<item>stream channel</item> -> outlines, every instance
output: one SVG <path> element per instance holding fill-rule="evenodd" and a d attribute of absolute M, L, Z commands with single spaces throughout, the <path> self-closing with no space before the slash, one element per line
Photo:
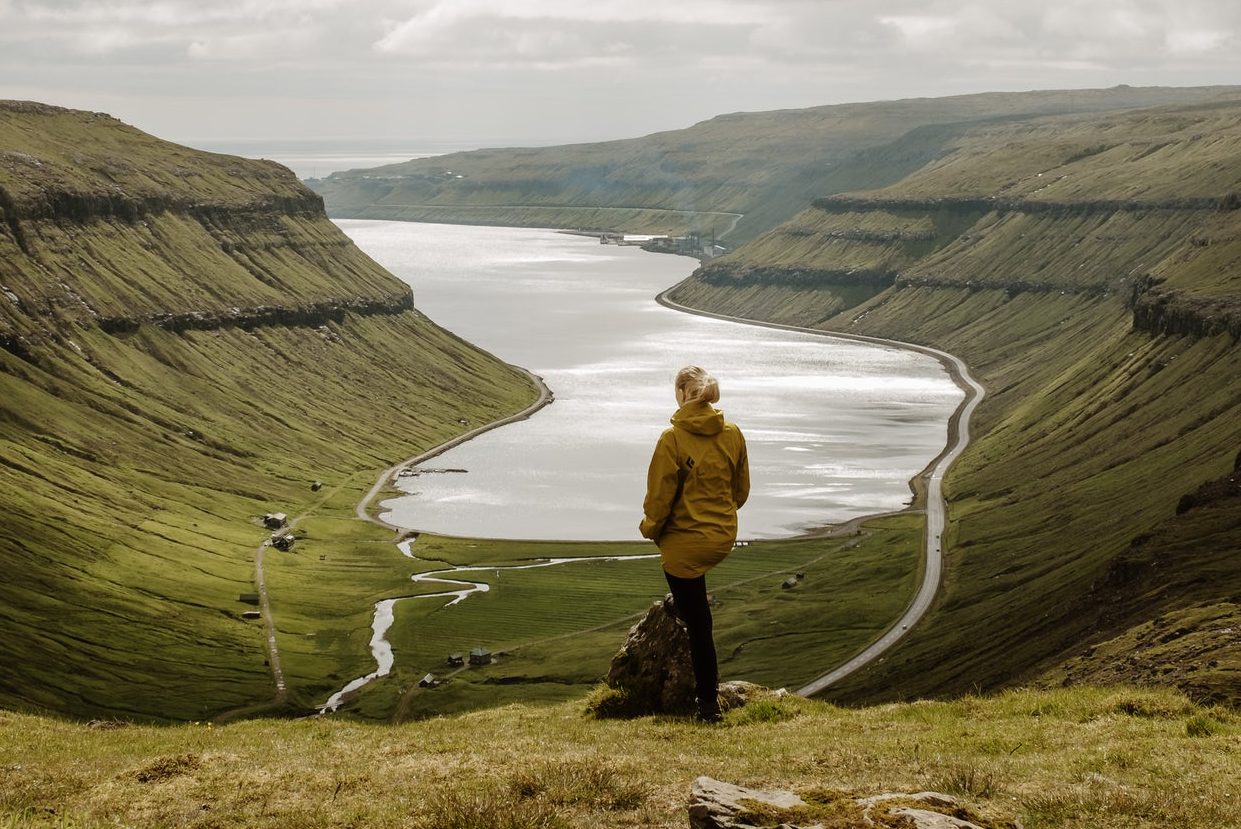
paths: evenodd
<path fill-rule="evenodd" d="M 544 378 L 556 400 L 527 420 L 489 431 L 435 458 L 424 470 L 465 470 L 397 479 L 404 496 L 383 502 L 385 522 L 415 530 L 466 537 L 573 540 L 636 540 L 650 451 L 675 409 L 671 381 L 681 365 L 701 364 L 721 380 L 721 408 L 747 435 L 753 492 L 739 519 L 741 538 L 783 537 L 868 514 L 900 509 L 912 499 L 908 481 L 945 447 L 948 419 L 963 395 L 935 358 L 897 348 L 728 322 L 674 311 L 655 302 L 655 295 L 689 275 L 698 263 L 688 258 L 599 243 L 597 239 L 545 230 L 340 219 L 337 224 L 366 253 L 412 287 L 418 309 L 455 334 Z M 321 710 L 334 711 L 350 693 L 391 671 L 394 657 L 386 636 L 397 599 L 376 604 L 371 645 L 377 668 L 334 694 Z M 489 585 L 457 577 L 488 565 L 415 574 L 413 581 L 442 582 L 452 590 L 416 597 L 455 605 Z M 584 559 L 553 559 L 519 566 L 525 568 L 572 564 Z M 414 558 L 407 541 L 401 553 Z"/>

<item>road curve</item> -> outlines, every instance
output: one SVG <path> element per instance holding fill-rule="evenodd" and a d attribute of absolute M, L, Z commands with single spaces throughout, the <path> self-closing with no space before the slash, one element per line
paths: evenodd
<path fill-rule="evenodd" d="M 942 350 L 890 339 L 835 332 L 812 328 L 750 319 L 703 311 L 685 306 L 668 299 L 671 288 L 657 296 L 657 302 L 673 309 L 723 320 L 902 348 L 933 356 L 945 365 L 951 377 L 965 391 L 965 397 L 949 423 L 955 422 L 955 433 L 950 434 L 944 452 L 934 461 L 927 474 L 925 559 L 924 576 L 918 592 L 901 617 L 878 639 L 845 663 L 820 676 L 796 691 L 801 696 L 812 696 L 873 661 L 903 637 L 926 613 L 937 592 L 942 573 L 942 537 L 946 520 L 946 505 L 943 497 L 942 484 L 945 473 L 965 449 L 970 440 L 969 423 L 975 410 L 985 395 L 984 387 L 971 376 L 965 363 L 958 357 Z"/>

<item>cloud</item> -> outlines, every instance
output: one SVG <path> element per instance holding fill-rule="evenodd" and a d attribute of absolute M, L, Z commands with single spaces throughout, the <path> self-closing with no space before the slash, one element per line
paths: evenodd
<path fill-rule="evenodd" d="M 500 65 L 523 64 L 556 67 L 626 63 L 678 55 L 692 61 L 697 56 L 744 48 L 748 32 L 766 19 L 757 3 L 718 0 L 686 0 L 676 3 L 540 0 L 515 3 L 496 0 L 441 0 L 394 24 L 372 46 L 377 53 L 442 64 L 477 64 L 482 60 Z"/>
<path fill-rule="evenodd" d="M 324 40 L 325 33 L 315 29 L 294 29 L 273 32 L 267 31 L 254 31 L 235 34 L 222 34 L 195 39 L 188 44 L 185 51 L 189 57 L 198 60 L 251 61 L 268 62 L 282 55 L 303 55 L 308 53 L 312 47 Z"/>
<path fill-rule="evenodd" d="M 680 126 L 721 112 L 783 108 L 847 101 L 1012 89 L 1158 84 L 1235 83 L 1241 76 L 1241 4 L 1233 0 L 934 0 L 68 0 L 0 0 L 0 97 L 29 96 L 91 108 L 115 107 L 161 123 L 202 122 L 215 131 L 316 130 L 328 114 L 333 129 L 447 131 L 512 136 L 522 129 L 543 136 L 615 137 Z"/>
<path fill-rule="evenodd" d="M 185 0 L 70 2 L 29 2 L 13 0 L 0 8 L 11 21 L 0 32 L 0 43 L 38 41 L 45 49 L 85 57 L 141 52 L 164 55 L 163 47 L 174 43 L 191 56 L 202 57 L 204 48 L 208 54 L 246 59 L 261 58 L 263 54 L 241 47 L 258 32 L 270 37 L 271 47 L 302 48 L 308 43 L 307 31 L 328 35 L 336 17 L 349 5 L 343 0 L 214 0 L 210 3 Z"/>

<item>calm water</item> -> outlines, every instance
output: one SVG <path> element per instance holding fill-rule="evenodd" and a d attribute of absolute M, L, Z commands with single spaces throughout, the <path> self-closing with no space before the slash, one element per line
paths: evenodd
<path fill-rule="evenodd" d="M 436 322 L 505 359 L 543 376 L 557 400 L 527 421 L 497 429 L 434 459 L 426 466 L 469 470 L 402 479 L 407 496 L 384 502 L 386 520 L 413 529 L 476 537 L 600 540 L 637 539 L 647 466 L 654 444 L 675 409 L 671 381 L 680 366 L 697 362 L 716 375 L 722 388 L 721 410 L 742 428 L 748 440 L 753 493 L 741 516 L 741 537 L 776 537 L 861 515 L 901 508 L 911 499 L 907 481 L 944 448 L 947 419 L 963 396 L 936 360 L 916 353 L 708 319 L 667 309 L 653 301 L 656 294 L 687 276 L 697 264 L 691 259 L 599 244 L 593 239 L 540 230 L 345 220 L 336 222 L 366 252 L 413 287 L 416 305 Z"/>

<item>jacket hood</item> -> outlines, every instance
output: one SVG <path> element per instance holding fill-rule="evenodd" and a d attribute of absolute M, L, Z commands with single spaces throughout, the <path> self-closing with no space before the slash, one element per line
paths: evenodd
<path fill-rule="evenodd" d="M 725 424 L 723 413 L 715 409 L 706 403 L 697 402 L 684 405 L 671 417 L 671 422 L 674 426 L 683 428 L 692 433 L 703 435 L 711 435 L 720 433 L 723 429 Z"/>

